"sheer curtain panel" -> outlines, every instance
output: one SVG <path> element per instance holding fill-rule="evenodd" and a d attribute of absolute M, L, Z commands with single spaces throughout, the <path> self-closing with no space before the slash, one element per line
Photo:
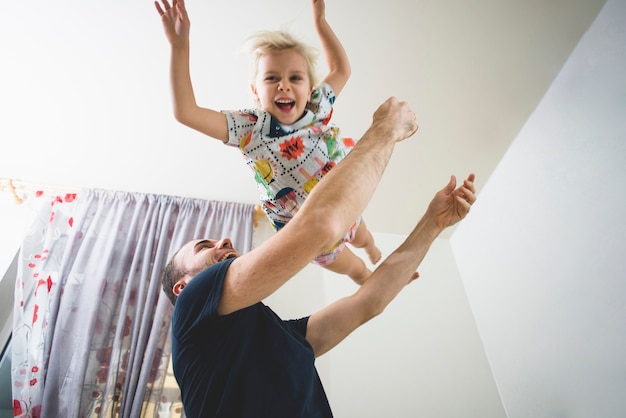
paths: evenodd
<path fill-rule="evenodd" d="M 14 413 L 16 417 L 145 417 L 170 416 L 166 406 L 179 401 L 162 390 L 170 355 L 170 324 L 171 304 L 161 290 L 160 278 L 163 267 L 178 248 L 190 239 L 230 237 L 238 250 L 243 253 L 249 251 L 252 245 L 254 205 L 154 195 L 86 189 L 79 193 L 53 197 L 39 195 L 38 199 L 50 199 L 50 204 L 44 205 L 23 241 L 16 283 L 12 348 L 12 374 Z"/>

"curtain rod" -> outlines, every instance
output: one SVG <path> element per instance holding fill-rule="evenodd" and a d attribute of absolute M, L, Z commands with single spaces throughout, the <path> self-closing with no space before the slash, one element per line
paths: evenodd
<path fill-rule="evenodd" d="M 19 204 L 23 203 L 24 199 L 28 194 L 38 192 L 76 193 L 80 192 L 80 188 L 76 187 L 56 185 L 41 183 L 24 181 L 19 179 L 5 178 L 0 177 L 0 191 L 11 193 L 16 203 Z"/>
<path fill-rule="evenodd" d="M 24 181 L 19 179 L 5 178 L 0 177 L 0 191 L 11 193 L 17 205 L 23 203 L 25 197 L 30 193 L 34 193 L 39 191 L 46 192 L 77 193 L 81 190 L 77 187 L 56 185 L 41 183 Z M 259 220 L 265 218 L 261 205 L 255 205 L 254 222 L 254 226 L 257 227 Z"/>

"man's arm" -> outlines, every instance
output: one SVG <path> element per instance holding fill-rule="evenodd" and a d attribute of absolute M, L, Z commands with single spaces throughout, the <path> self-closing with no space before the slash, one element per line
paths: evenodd
<path fill-rule="evenodd" d="M 367 281 L 353 295 L 339 300 L 311 316 L 308 322 L 306 337 L 312 346 L 316 357 L 326 353 L 361 325 L 382 312 L 385 308 L 409 282 L 417 277 L 416 270 L 428 251 L 433 241 L 445 228 L 454 224 L 464 218 L 469 211 L 471 205 L 475 200 L 474 174 L 471 174 L 459 188 L 455 189 L 456 180 L 453 176 L 448 185 L 438 192 L 430 204 L 425 214 L 403 244 L 397 249 L 375 270 Z"/>
<path fill-rule="evenodd" d="M 338 96 L 347 82 L 351 74 L 351 69 L 348 57 L 340 41 L 328 23 L 325 17 L 325 5 L 324 0 L 312 0 L 312 5 L 314 26 L 322 47 L 322 51 L 329 71 L 323 81 L 331 86 L 336 96 Z"/>
<path fill-rule="evenodd" d="M 219 307 L 220 314 L 226 314 L 259 302 L 274 292 L 318 255 L 332 246 L 349 228 L 368 203 L 384 171 L 396 143 L 412 135 L 417 129 L 415 116 L 406 103 L 391 98 L 381 105 L 374 115 L 373 123 L 351 152 L 318 183 L 296 215 L 281 231 L 250 252 L 239 257 L 231 264 L 225 280 Z"/>
<path fill-rule="evenodd" d="M 154 3 L 158 13 L 161 17 L 165 32 L 171 46 L 170 67 L 170 79 L 172 91 L 174 115 L 177 121 L 191 128 L 223 142 L 228 141 L 228 129 L 226 117 L 223 113 L 210 109 L 199 107 L 196 102 L 190 75 L 189 60 L 190 56 L 189 41 L 190 21 L 183 0 L 173 0 L 171 7 L 168 0 L 161 0 L 162 6 L 156 1 Z"/>

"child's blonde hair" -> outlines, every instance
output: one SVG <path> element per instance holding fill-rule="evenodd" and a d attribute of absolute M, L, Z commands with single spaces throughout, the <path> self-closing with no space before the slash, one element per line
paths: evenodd
<path fill-rule="evenodd" d="M 277 31 L 261 30 L 248 37 L 244 45 L 244 47 L 251 57 L 250 70 L 251 83 L 254 83 L 258 74 L 258 65 L 259 61 L 262 56 L 283 51 L 289 49 L 293 49 L 301 55 L 305 60 L 307 64 L 308 74 L 312 86 L 316 86 L 319 80 L 316 71 L 317 58 L 319 54 L 317 49 L 297 39 L 291 34 L 282 30 Z"/>

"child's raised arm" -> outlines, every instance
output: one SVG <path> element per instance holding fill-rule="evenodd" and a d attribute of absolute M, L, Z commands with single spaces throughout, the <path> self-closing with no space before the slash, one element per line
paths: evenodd
<path fill-rule="evenodd" d="M 177 121 L 191 128 L 223 142 L 228 141 L 228 132 L 226 116 L 220 112 L 210 109 L 199 107 L 196 102 L 190 75 L 189 62 L 189 41 L 190 21 L 183 0 L 173 0 L 172 6 L 167 0 L 161 0 L 162 5 L 157 1 L 153 2 L 161 18 L 166 35 L 171 47 L 170 76 L 173 100 L 174 115 Z"/>
<path fill-rule="evenodd" d="M 347 82 L 351 73 L 351 69 L 348 57 L 341 43 L 326 20 L 325 13 L 325 4 L 324 0 L 311 0 L 314 24 L 316 31 L 321 43 L 323 54 L 330 72 L 322 80 L 333 88 L 336 96 L 338 96 Z"/>

